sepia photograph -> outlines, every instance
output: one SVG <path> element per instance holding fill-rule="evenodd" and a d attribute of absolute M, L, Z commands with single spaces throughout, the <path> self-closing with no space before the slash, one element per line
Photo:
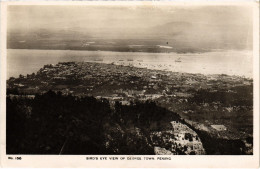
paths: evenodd
<path fill-rule="evenodd" d="M 242 155 L 250 158 L 256 155 L 254 149 L 259 143 L 254 131 L 260 125 L 254 123 L 255 113 L 259 113 L 254 101 L 259 93 L 255 93 L 259 72 L 254 53 L 254 7 L 260 4 L 251 5 L 214 5 L 210 4 L 198 5 L 177 4 L 169 5 L 151 5 L 143 3 L 127 5 L 96 4 L 92 5 L 26 4 L 6 4 L 5 17 L 6 21 L 5 52 L 3 56 L 6 62 L 4 79 L 5 87 L 5 109 L 1 121 L 5 121 L 5 154 L 15 158 L 21 155 L 82 155 L 86 157 L 100 155 L 112 156 L 135 155 L 134 160 L 149 155 L 149 160 L 168 158 L 170 159 L 180 155 L 218 156 L 225 155 Z"/>

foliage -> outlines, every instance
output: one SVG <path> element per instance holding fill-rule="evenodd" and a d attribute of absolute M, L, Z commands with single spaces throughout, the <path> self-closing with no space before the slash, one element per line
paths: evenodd
<path fill-rule="evenodd" d="M 138 154 L 149 155 L 154 154 L 153 147 L 153 143 L 150 137 L 151 131 L 161 131 L 165 128 L 164 124 L 170 124 L 170 121 L 178 121 L 186 125 L 197 133 L 202 142 L 207 154 L 245 154 L 245 144 L 240 140 L 230 140 L 214 138 L 208 133 L 203 131 L 197 130 L 180 118 L 178 114 L 161 107 L 157 106 L 155 102 L 147 101 L 143 103 L 137 102 L 127 105 L 123 105 L 119 102 L 115 102 L 114 106 L 111 107 L 111 102 L 102 98 L 98 100 L 93 97 L 77 97 L 69 95 L 65 96 L 58 92 L 50 91 L 44 94 L 37 94 L 33 99 L 25 97 L 13 97 L 7 96 L 7 124 L 6 128 L 7 144 L 7 154 L 130 154 Z M 184 150 L 176 149 L 177 154 L 182 154 Z M 185 138 L 190 140 L 190 136 L 185 134 Z M 160 144 L 160 139 L 153 138 Z M 252 138 L 248 138 L 249 142 L 252 142 Z"/>

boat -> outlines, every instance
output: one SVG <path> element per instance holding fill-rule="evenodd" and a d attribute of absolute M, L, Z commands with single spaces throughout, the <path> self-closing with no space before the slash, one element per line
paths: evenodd
<path fill-rule="evenodd" d="M 174 61 L 176 62 L 181 62 L 180 57 L 179 58 Z"/>
<path fill-rule="evenodd" d="M 94 59 L 94 61 L 103 61 L 103 59 Z"/>

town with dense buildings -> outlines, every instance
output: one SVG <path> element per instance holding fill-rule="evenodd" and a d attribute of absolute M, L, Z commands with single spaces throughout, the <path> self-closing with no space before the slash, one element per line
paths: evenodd
<path fill-rule="evenodd" d="M 244 151 L 248 154 L 252 154 L 252 148 L 253 126 L 252 128 L 253 112 L 252 104 L 253 96 L 253 79 L 237 76 L 231 76 L 222 74 L 218 75 L 205 75 L 199 74 L 179 73 L 161 70 L 153 70 L 145 68 L 138 68 L 130 65 L 126 66 L 114 64 L 109 64 L 93 62 L 62 62 L 55 65 L 52 64 L 43 66 L 38 72 L 26 75 L 21 75 L 17 78 L 11 78 L 7 80 L 7 93 L 8 97 L 23 97 L 34 98 L 36 94 L 42 94 L 51 90 L 55 92 L 61 92 L 62 95 L 70 95 L 78 97 L 93 96 L 97 99 L 107 99 L 112 107 L 117 101 L 122 105 L 131 105 L 138 101 L 139 102 L 153 101 L 159 106 L 178 114 L 185 123 L 174 121 L 170 122 L 172 129 L 151 132 L 150 135 L 155 154 L 185 154 L 206 154 L 205 149 L 205 139 L 200 138 L 200 133 L 206 133 L 211 137 L 225 140 L 242 140 L 246 146 Z"/>

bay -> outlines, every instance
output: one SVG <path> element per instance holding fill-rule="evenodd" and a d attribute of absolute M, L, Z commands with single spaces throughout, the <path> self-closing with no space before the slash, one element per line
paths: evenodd
<path fill-rule="evenodd" d="M 238 51 L 232 50 L 228 51 L 216 50 L 211 52 L 201 53 L 187 53 L 183 54 L 177 53 L 153 53 L 131 52 L 122 52 L 100 51 L 88 51 L 66 50 L 42 50 L 20 49 L 7 49 L 7 78 L 13 77 L 17 77 L 21 74 L 23 75 L 35 73 L 46 64 L 56 64 L 59 62 L 67 62 L 71 61 L 80 62 L 92 62 L 111 63 L 128 66 L 142 67 L 150 69 L 166 70 L 168 71 L 190 73 L 213 74 L 222 74 L 243 76 L 251 78 L 253 77 L 253 56 L 252 51 Z"/>

